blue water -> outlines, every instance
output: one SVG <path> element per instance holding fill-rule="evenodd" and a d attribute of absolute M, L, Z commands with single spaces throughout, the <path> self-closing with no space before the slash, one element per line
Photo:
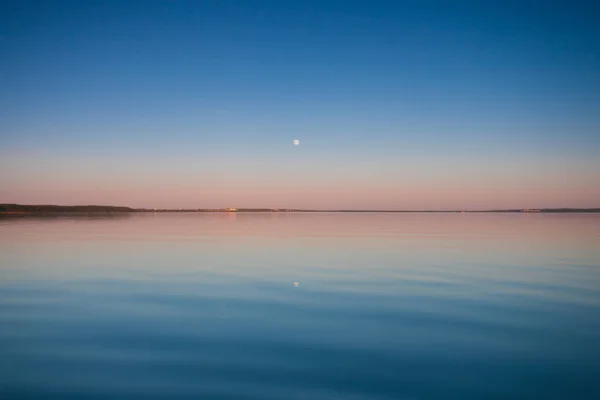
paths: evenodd
<path fill-rule="evenodd" d="M 449 399 L 525 398 L 546 399 L 600 399 L 600 214 L 283 214 L 151 214 L 8 218 L 0 219 L 0 399 Z"/>

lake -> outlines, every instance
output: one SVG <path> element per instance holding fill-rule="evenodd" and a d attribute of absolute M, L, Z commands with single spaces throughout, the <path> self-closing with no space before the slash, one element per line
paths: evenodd
<path fill-rule="evenodd" d="M 138 213 L 117 215 L 0 218 L 0 399 L 366 399 L 485 399 L 489 398 L 584 399 L 600 398 L 600 214 L 424 213 Z"/>

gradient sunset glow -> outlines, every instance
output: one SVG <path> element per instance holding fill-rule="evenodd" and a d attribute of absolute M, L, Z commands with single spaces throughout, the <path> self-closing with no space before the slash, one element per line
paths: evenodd
<path fill-rule="evenodd" d="M 152 208 L 262 207 L 326 209 L 472 209 L 582 207 L 600 207 L 600 36 L 598 7 L 589 2 L 552 2 L 541 7 L 528 2 L 411 2 L 231 1 L 213 2 L 19 1 L 0 4 L 0 203 L 45 204 L 97 204 Z"/>

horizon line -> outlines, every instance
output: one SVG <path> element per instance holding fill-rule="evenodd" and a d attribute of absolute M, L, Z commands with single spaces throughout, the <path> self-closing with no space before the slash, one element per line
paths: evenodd
<path fill-rule="evenodd" d="M 45 204 L 0 203 L 0 207 L 14 207 L 37 208 L 41 207 L 60 208 L 99 208 L 122 209 L 120 210 L 111 210 L 118 212 L 241 212 L 333 212 L 370 212 L 389 213 L 412 212 L 449 212 L 456 213 L 460 212 L 464 213 L 471 212 L 526 212 L 531 213 L 549 211 L 585 211 L 600 212 L 600 207 L 587 207 L 583 208 L 575 207 L 516 208 L 496 209 L 484 209 L 480 210 L 468 209 L 326 209 L 292 208 L 252 207 L 238 207 L 202 208 L 153 208 L 122 206 L 91 204 L 69 205 Z M 0 213 L 5 212 L 11 212 L 0 210 Z M 31 210 L 32 213 L 37 210 Z"/>

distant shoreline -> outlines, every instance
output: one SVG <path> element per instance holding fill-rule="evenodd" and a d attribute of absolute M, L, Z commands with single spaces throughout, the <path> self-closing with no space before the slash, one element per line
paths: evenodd
<path fill-rule="evenodd" d="M 281 213 L 391 213 L 528 213 L 600 213 L 600 208 L 558 208 L 524 209 L 484 210 L 359 210 L 326 210 L 292 209 L 246 208 L 200 209 L 148 209 L 113 206 L 84 205 L 80 206 L 38 205 L 0 204 L 0 215 L 12 215 L 16 216 L 25 215 L 37 215 L 42 214 L 51 215 L 74 214 L 152 213 L 188 213 L 192 212 L 197 213 L 242 213 L 246 212 Z"/>

